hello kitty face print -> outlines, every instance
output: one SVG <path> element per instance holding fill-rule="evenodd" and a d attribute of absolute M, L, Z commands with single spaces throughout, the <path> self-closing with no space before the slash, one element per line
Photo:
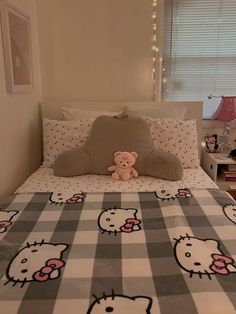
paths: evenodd
<path fill-rule="evenodd" d="M 91 305 L 88 310 L 86 314 L 103 314 L 105 313 L 128 314 L 132 313 L 137 314 L 151 314 L 152 300 L 150 297 L 143 296 L 139 296 L 131 297 L 124 295 L 115 295 L 113 291 L 112 295 L 107 296 L 103 295 L 103 297 L 99 298 L 95 297 L 96 299 Z"/>
<path fill-rule="evenodd" d="M 174 200 L 176 198 L 175 193 L 176 195 L 176 190 L 161 189 L 163 190 L 159 190 L 155 192 L 156 197 L 161 200 L 163 201 L 166 200 Z"/>
<path fill-rule="evenodd" d="M 191 191 L 189 189 L 185 188 L 181 188 L 177 190 L 175 189 L 164 189 L 156 191 L 155 192 L 156 197 L 161 200 L 164 201 L 175 200 L 173 199 L 180 198 L 188 198 L 192 197 Z"/>
<path fill-rule="evenodd" d="M 17 215 L 19 212 L 15 210 L 8 211 L 2 210 L 0 210 L 0 233 L 3 233 L 7 231 L 8 227 L 10 227 L 12 225 L 12 221 L 13 217 Z"/>
<path fill-rule="evenodd" d="M 44 239 L 40 242 L 35 242 L 32 244 L 27 243 L 27 245 L 20 250 L 14 257 L 8 266 L 6 272 L 6 276 L 8 280 L 5 284 L 7 284 L 12 281 L 14 286 L 20 282 L 22 288 L 25 283 L 34 281 L 39 282 L 43 282 L 60 277 L 61 271 L 65 264 L 65 262 L 62 257 L 63 253 L 68 247 L 68 245 L 59 243 L 57 244 L 44 242 Z"/>
<path fill-rule="evenodd" d="M 132 233 L 130 232 L 139 231 L 141 228 L 141 220 L 137 219 L 136 215 L 138 211 L 137 209 L 130 208 L 126 209 L 120 208 L 109 208 L 111 209 L 106 209 L 100 214 L 98 218 L 98 222 L 99 228 L 103 231 L 102 233 L 108 232 L 109 234 L 114 233 L 115 235 L 119 232 Z"/>
<path fill-rule="evenodd" d="M 236 205 L 232 204 L 228 204 L 228 205 L 223 206 L 223 211 L 225 215 L 229 220 L 235 224 L 236 224 Z"/>
<path fill-rule="evenodd" d="M 176 240 L 174 248 L 174 252 L 177 262 L 181 268 L 190 273 L 190 278 L 194 274 L 198 274 L 200 278 L 204 275 L 207 275 L 209 279 L 211 279 L 210 275 L 213 274 L 227 275 L 231 273 L 236 272 L 235 261 L 230 257 L 226 256 L 220 251 L 219 246 L 219 241 L 212 239 L 201 239 L 187 235 Z"/>
<path fill-rule="evenodd" d="M 79 203 L 84 201 L 85 195 L 83 192 L 73 194 L 69 191 L 70 192 L 52 192 L 50 196 L 50 199 L 51 203 L 58 205 L 69 204 L 74 204 Z"/>

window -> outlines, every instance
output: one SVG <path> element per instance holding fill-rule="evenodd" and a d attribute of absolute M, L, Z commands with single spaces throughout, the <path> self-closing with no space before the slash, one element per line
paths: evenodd
<path fill-rule="evenodd" d="M 209 95 L 220 95 L 229 96 L 236 95 L 236 0 L 204 0 L 199 1 L 193 0 L 165 0 L 164 3 L 164 59 L 162 96 L 164 100 L 202 100 L 204 103 L 204 118 L 210 118 L 220 103 L 220 98 L 207 99 Z"/>

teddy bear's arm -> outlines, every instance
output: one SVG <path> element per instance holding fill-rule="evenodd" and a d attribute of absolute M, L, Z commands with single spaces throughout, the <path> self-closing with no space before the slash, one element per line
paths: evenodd
<path fill-rule="evenodd" d="M 115 165 L 108 167 L 108 171 L 115 171 L 117 166 Z"/>
<path fill-rule="evenodd" d="M 131 173 L 132 173 L 134 177 L 138 177 L 138 172 L 136 171 L 137 170 L 132 167 L 131 168 Z"/>

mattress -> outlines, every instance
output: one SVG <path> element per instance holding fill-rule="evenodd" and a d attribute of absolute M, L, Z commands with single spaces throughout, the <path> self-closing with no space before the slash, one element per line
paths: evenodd
<path fill-rule="evenodd" d="M 183 179 L 178 181 L 168 181 L 153 177 L 141 176 L 135 179 L 133 179 L 127 182 L 112 180 L 110 176 L 94 175 L 88 175 L 72 177 L 68 178 L 56 177 L 53 174 L 53 168 L 40 167 L 37 171 L 32 174 L 17 191 L 18 193 L 33 192 L 47 192 L 60 191 L 61 194 L 66 193 L 69 189 L 71 193 L 86 192 L 146 192 L 159 190 L 162 191 L 167 190 L 175 190 L 181 188 L 199 189 L 210 188 L 217 188 L 216 184 L 211 179 L 204 171 L 202 168 L 188 169 L 184 169 Z"/>

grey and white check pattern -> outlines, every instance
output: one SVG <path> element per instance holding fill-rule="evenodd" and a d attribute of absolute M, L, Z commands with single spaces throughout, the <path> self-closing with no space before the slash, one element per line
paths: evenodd
<path fill-rule="evenodd" d="M 223 207 L 228 204 L 236 205 L 226 192 L 217 189 L 199 190 L 191 190 L 192 197 L 164 200 L 158 199 L 155 192 L 123 193 L 87 193 L 84 202 L 58 205 L 50 203 L 50 193 L 32 193 L 15 194 L 0 203 L 0 210 L 8 212 L 17 211 L 6 230 L 0 234 L 0 313 L 6 314 L 21 313 L 19 314 L 55 313 L 80 314 L 93 313 L 93 309 L 88 310 L 95 299 L 106 298 L 106 296 L 122 295 L 131 297 L 142 296 L 152 298 L 152 304 L 149 311 L 139 312 L 134 309 L 133 313 L 150 313 L 154 314 L 185 313 L 189 314 L 202 313 L 236 313 L 236 274 L 233 270 L 236 264 L 236 224 L 223 213 Z M 21 249 L 35 243 L 42 243 L 41 248 L 45 243 L 69 245 L 61 254 L 65 263 L 60 269 L 57 278 L 41 281 L 20 282 L 16 277 L 10 281 L 7 272 L 11 261 Z M 191 241 L 193 237 L 204 240 L 210 239 L 218 241 L 220 252 L 234 261 L 229 268 L 233 271 L 226 275 L 215 273 L 203 275 L 185 270 L 175 258 L 175 245 L 181 237 Z M 114 208 L 137 208 L 137 219 L 141 221 L 141 229 L 134 232 L 103 232 L 98 225 L 98 218 L 103 209 Z M 14 273 L 20 272 L 25 262 L 34 253 L 29 253 L 26 258 L 11 266 Z M 112 307 L 109 303 L 112 298 L 107 298 L 106 311 L 101 313 L 112 311 Z M 49 249 L 46 254 L 50 258 L 56 258 Z M 200 263 L 203 250 L 199 249 L 198 254 Z M 127 314 L 124 306 L 118 313 Z M 49 267 L 55 275 L 57 271 Z M 222 265 L 221 259 L 217 265 Z"/>

